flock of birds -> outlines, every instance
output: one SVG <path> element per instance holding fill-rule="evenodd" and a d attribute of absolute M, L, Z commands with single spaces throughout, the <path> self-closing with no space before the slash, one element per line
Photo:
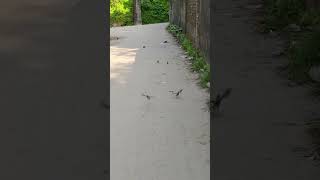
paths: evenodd
<path fill-rule="evenodd" d="M 180 97 L 178 96 L 182 93 L 183 89 L 181 89 L 175 92 L 176 91 L 168 91 L 170 92 L 176 96 L 176 97 Z M 144 93 L 141 95 L 145 97 L 149 100 L 153 97 L 155 97 Z M 163 43 L 168 43 L 168 41 L 164 41 Z M 143 44 L 143 48 L 146 48 L 145 44 L 144 46 Z M 158 63 L 160 63 L 158 59 L 157 62 Z M 168 60 L 167 63 L 168 64 L 169 64 Z"/>
<path fill-rule="evenodd" d="M 176 91 L 168 91 L 170 92 L 176 96 L 177 97 L 182 93 L 183 89 L 181 89 L 175 92 Z M 153 97 L 155 96 L 151 96 L 147 94 L 143 93 L 142 92 L 142 96 L 146 97 L 149 101 L 152 97 Z"/>
<path fill-rule="evenodd" d="M 222 100 L 230 96 L 232 89 L 233 88 L 227 88 L 224 92 L 220 93 L 217 94 L 215 98 L 211 99 L 209 105 L 210 111 L 217 110 L 219 110 L 220 105 L 221 105 Z M 181 94 L 183 90 L 184 89 L 180 89 L 177 91 L 168 91 L 170 92 L 174 95 L 176 96 L 174 97 L 179 97 Z M 142 96 L 146 97 L 149 101 L 153 96 L 149 95 L 145 93 L 142 93 Z M 104 104 L 105 108 L 110 108 L 110 106 L 106 104 Z M 168 41 L 164 41 L 163 43 L 168 43 Z M 146 48 L 146 46 L 144 45 L 141 47 Z M 160 63 L 158 59 L 157 62 L 158 63 Z M 117 37 L 116 39 L 118 40 L 119 38 Z M 168 64 L 169 64 L 168 60 L 167 63 Z"/>

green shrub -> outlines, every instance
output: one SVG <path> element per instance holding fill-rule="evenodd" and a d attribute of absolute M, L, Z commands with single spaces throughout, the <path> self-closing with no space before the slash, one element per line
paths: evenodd
<path fill-rule="evenodd" d="M 308 78 L 308 72 L 311 66 L 320 64 L 320 30 L 316 29 L 315 31 L 303 33 L 295 45 L 292 45 L 289 50 L 289 55 L 291 71 L 291 75 L 293 79 L 299 79 L 303 78 L 302 80 Z"/>
<path fill-rule="evenodd" d="M 300 20 L 300 25 L 305 27 L 308 26 L 312 26 L 316 25 L 320 23 L 320 13 L 317 11 L 313 11 L 313 10 L 311 11 L 307 11 L 302 14 Z"/>
<path fill-rule="evenodd" d="M 141 0 L 141 4 L 142 22 L 144 24 L 160 23 L 164 22 L 168 22 L 169 18 L 169 5 L 168 0 Z M 111 0 L 110 3 L 110 25 L 118 25 L 123 26 L 132 25 L 133 23 L 133 0 Z"/>
<path fill-rule="evenodd" d="M 288 25 L 289 24 L 298 22 L 301 17 L 301 15 L 305 10 L 305 5 L 303 0 L 265 0 L 266 9 L 266 13 L 265 22 L 267 27 L 272 30 L 276 30 L 281 29 Z"/>
<path fill-rule="evenodd" d="M 132 0 L 111 0 L 110 3 L 110 24 L 111 26 L 115 24 L 122 26 L 131 25 L 133 24 L 132 13 L 133 13 L 132 4 L 133 3 Z"/>
<path fill-rule="evenodd" d="M 309 32 L 305 33 L 301 41 L 296 44 L 298 45 L 293 46 L 292 59 L 295 64 L 299 64 L 299 65 L 303 64 L 307 66 L 318 64 L 320 63 L 320 31 L 318 30 L 317 30 L 313 32 Z"/>
<path fill-rule="evenodd" d="M 320 32 L 319 28 L 315 28 L 320 24 L 320 11 L 308 10 L 305 6 L 304 0 L 265 0 L 266 9 L 265 20 L 264 19 L 266 30 L 271 30 L 286 31 L 289 36 L 290 41 L 295 43 L 290 44 L 288 53 L 289 59 L 289 78 L 296 81 L 305 82 L 309 80 L 308 72 L 311 66 L 318 64 L 320 64 Z M 286 27 L 291 24 L 295 24 L 301 27 L 301 30 L 297 32 L 287 31 Z M 306 31 L 306 27 L 310 27 L 315 30 L 311 30 Z"/>
<path fill-rule="evenodd" d="M 148 24 L 157 23 L 168 22 L 169 20 L 169 5 L 168 0 L 142 0 L 141 2 L 142 20 L 143 24 Z"/>

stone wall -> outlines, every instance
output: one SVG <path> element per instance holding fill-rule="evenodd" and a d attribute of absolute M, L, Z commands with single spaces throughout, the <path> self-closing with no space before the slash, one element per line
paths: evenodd
<path fill-rule="evenodd" d="M 180 26 L 183 30 L 186 35 L 193 43 L 195 47 L 199 49 L 203 54 L 209 63 L 209 51 L 210 39 L 209 35 L 210 27 L 210 0 L 170 0 L 170 23 Z"/>

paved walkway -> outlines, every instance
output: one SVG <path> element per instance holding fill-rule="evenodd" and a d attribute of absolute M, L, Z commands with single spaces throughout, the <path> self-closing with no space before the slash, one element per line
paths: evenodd
<path fill-rule="evenodd" d="M 205 110 L 207 101 L 209 97 L 208 93 L 197 85 L 196 77 L 188 69 L 183 52 L 173 38 L 165 29 L 167 24 L 150 25 L 114 28 L 111 29 L 111 88 L 111 110 L 111 180 L 122 180 L 126 179 L 137 180 L 209 180 L 209 161 L 210 157 L 209 146 L 209 113 Z M 170 91 L 176 91 L 183 88 L 182 94 L 176 98 Z M 149 100 L 141 94 L 143 93 L 152 96 Z M 169 43 L 161 43 L 167 41 Z"/>

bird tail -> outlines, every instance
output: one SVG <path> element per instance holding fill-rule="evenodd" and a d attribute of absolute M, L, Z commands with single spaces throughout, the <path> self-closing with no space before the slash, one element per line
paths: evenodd
<path fill-rule="evenodd" d="M 230 96 L 232 89 L 233 88 L 228 88 L 228 90 L 227 88 L 221 96 L 221 99 L 223 99 Z"/>

